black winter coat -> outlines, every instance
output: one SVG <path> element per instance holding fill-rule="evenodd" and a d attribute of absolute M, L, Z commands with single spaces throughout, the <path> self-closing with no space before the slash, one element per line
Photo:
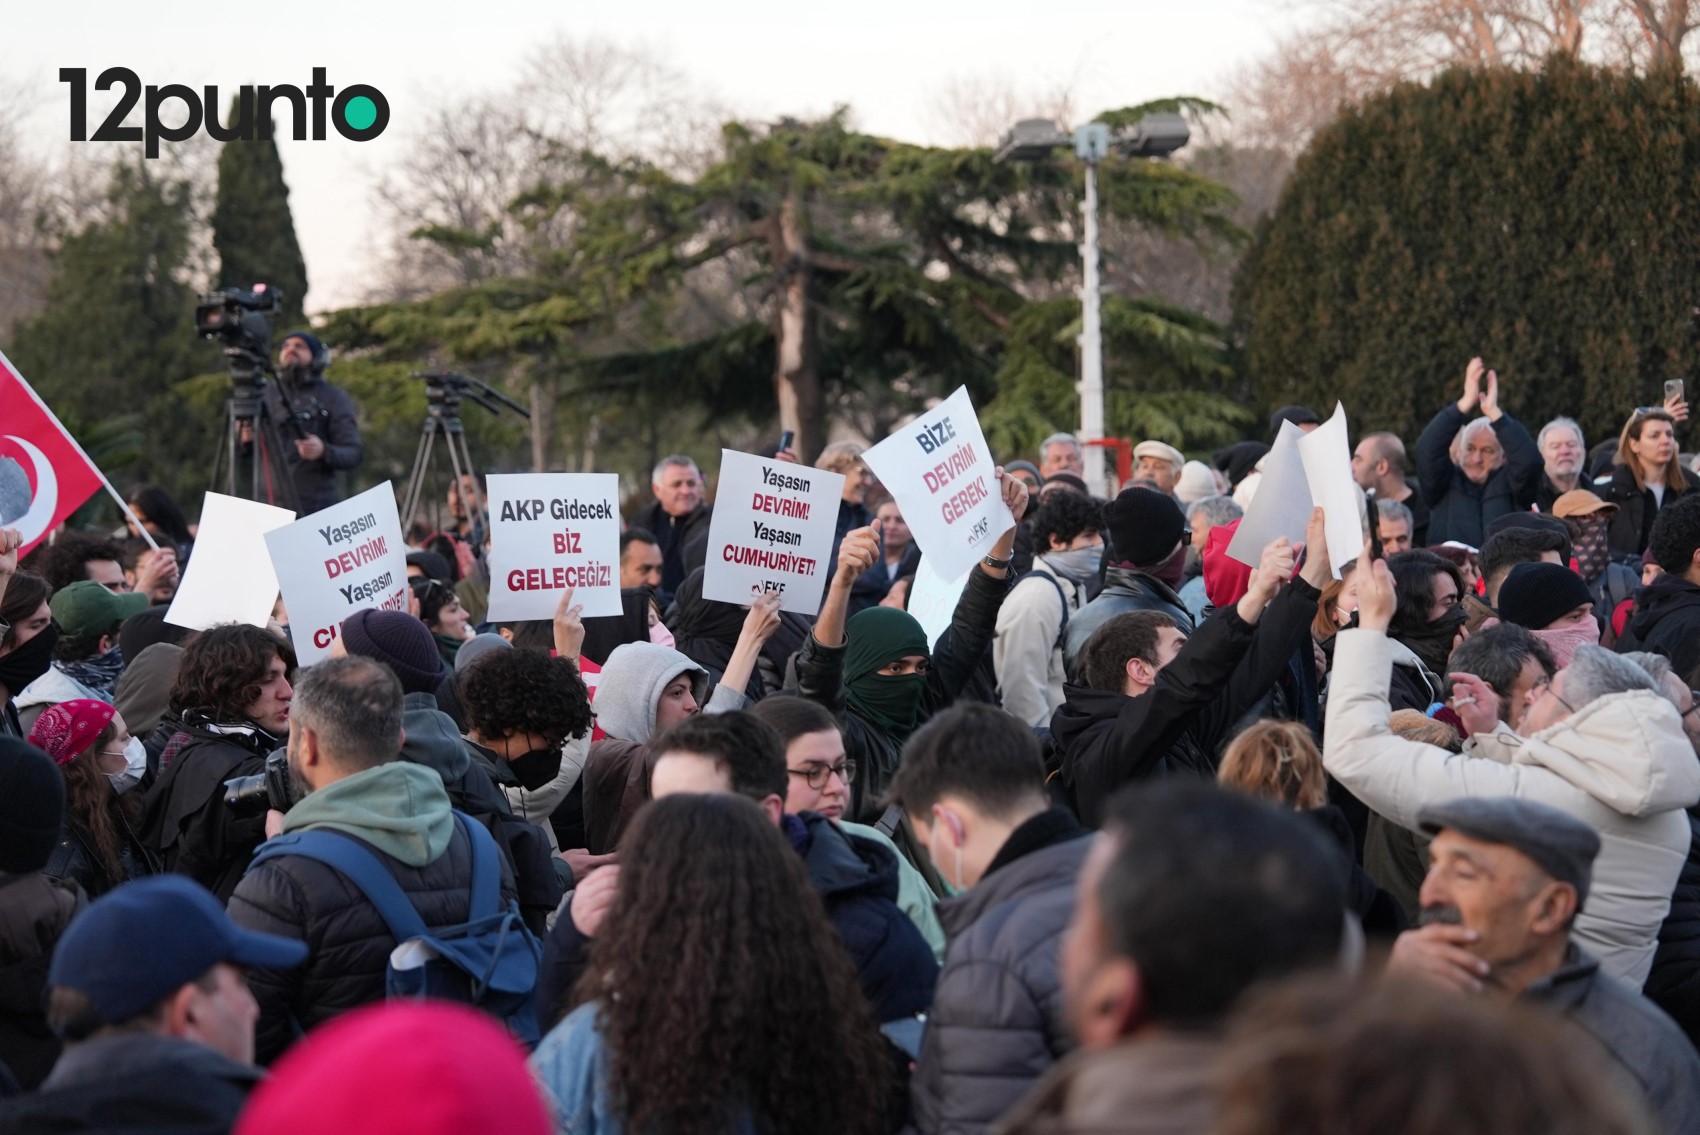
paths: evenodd
<path fill-rule="evenodd" d="M 316 371 L 306 383 L 288 388 L 289 407 L 285 406 L 278 382 L 267 386 L 264 395 L 269 415 L 279 424 L 283 462 L 294 484 L 298 515 L 305 515 L 338 503 L 343 498 L 338 482 L 338 472 L 359 467 L 364 454 L 354 401 L 347 393 L 325 381 Z M 326 444 L 322 457 L 310 460 L 300 457 L 293 442 L 299 436 L 287 422 L 290 408 L 302 417 L 301 429 L 318 437 Z"/>
<path fill-rule="evenodd" d="M 87 903 L 75 884 L 53 879 L 39 873 L 0 876 L 0 1063 L 8 1067 L 24 1089 L 34 1088 L 46 1077 L 60 1053 L 61 1043 L 47 1028 L 45 1018 L 45 987 L 52 951 L 68 923 Z"/>
<path fill-rule="evenodd" d="M 913 1126 L 924 1135 L 978 1135 L 1009 1110 L 1055 1062 L 1075 1046 L 1064 1015 L 1060 976 L 1060 944 L 1074 909 L 1074 883 L 1091 842 L 1065 810 L 1052 809 L 1016 828 L 977 886 L 937 907 L 949 941 L 911 1088 Z"/>
<path fill-rule="evenodd" d="M 261 1011 L 255 1037 L 257 1060 L 266 1065 L 276 1060 L 299 1033 L 358 1006 L 383 1000 L 389 955 L 397 944 L 380 915 L 356 886 L 325 863 L 298 856 L 283 855 L 260 864 L 242 878 L 228 904 L 232 920 L 248 929 L 307 941 L 310 951 L 306 964 L 292 971 L 249 970 L 248 982 Z M 457 825 L 445 853 L 424 868 L 410 867 L 365 843 L 366 848 L 386 864 L 428 928 L 464 923 L 469 913 L 472 851 L 467 835 Z M 514 881 L 505 860 L 501 865 L 503 902 L 515 899 Z"/>
<path fill-rule="evenodd" d="M 185 726 L 189 738 L 144 798 L 139 833 L 143 846 L 156 856 L 164 870 L 189 875 L 226 903 L 264 836 L 264 813 L 239 816 L 224 802 L 225 780 L 261 773 L 267 754 L 282 744 L 263 732 L 221 734 L 210 732 L 204 725 Z"/>
<path fill-rule="evenodd" d="M 1105 569 L 1103 588 L 1083 607 L 1069 616 L 1065 632 L 1064 656 L 1065 670 L 1070 680 L 1075 679 L 1079 655 L 1092 634 L 1104 623 L 1118 614 L 1149 610 L 1168 614 L 1188 633 L 1194 628 L 1194 620 L 1176 591 L 1160 580 L 1128 567 L 1112 566 Z"/>
<path fill-rule="evenodd" d="M 50 877 L 76 882 L 90 899 L 98 898 L 116 886 L 102 865 L 92 834 L 84 823 L 68 813 L 60 842 L 54 850 L 44 871 Z M 108 805 L 115 828 L 122 842 L 120 863 L 123 882 L 159 873 L 158 860 L 141 845 L 126 814 L 115 798 L 109 798 Z"/>
<path fill-rule="evenodd" d="M 0 1135 L 41 1135 L 48 1132 L 83 1132 L 101 1135 L 227 1135 L 263 1074 L 255 1067 L 234 1062 L 206 1045 L 169 1036 L 143 1033 L 116 1035 L 83 1042 L 65 1054 L 42 1089 L 0 1105 Z"/>
<path fill-rule="evenodd" d="M 1645 650 L 1656 652 L 1670 659 L 1673 671 L 1684 681 L 1690 681 L 1700 664 L 1700 587 L 1667 570 L 1640 591 L 1616 648 L 1622 652 Z"/>
<path fill-rule="evenodd" d="M 1215 780 L 1218 751 L 1229 730 L 1281 680 L 1296 649 L 1310 644 L 1309 631 L 1320 592 L 1297 578 L 1279 592 L 1254 628 L 1229 607 L 1206 619 L 1172 662 L 1160 671 L 1153 689 L 1138 697 L 1070 685 L 1065 700 L 1052 717 L 1051 731 L 1061 756 L 1061 778 L 1064 791 L 1083 822 L 1095 828 L 1101 821 L 1104 803 L 1117 788 L 1132 781 L 1170 774 Z"/>
<path fill-rule="evenodd" d="M 1672 896 L 1671 907 L 1660 929 L 1652 968 L 1643 990 L 1646 996 L 1667 1013 L 1696 1045 L 1700 1047 L 1700 813 L 1690 808 L 1691 846 Z"/>
<path fill-rule="evenodd" d="M 1638 488 L 1633 474 L 1627 466 L 1615 466 L 1608 484 L 1602 488 L 1596 484 L 1595 491 L 1605 500 L 1618 506 L 1618 511 L 1612 518 L 1608 531 L 1608 543 L 1614 556 L 1625 561 L 1637 558 L 1647 549 L 1653 525 L 1661 506 L 1651 489 Z M 1667 486 L 1664 495 L 1664 508 L 1692 492 L 1692 488 L 1677 489 Z"/>
<path fill-rule="evenodd" d="M 1527 511 L 1537 496 L 1544 465 L 1535 441 L 1524 427 L 1507 413 L 1491 426 L 1504 451 L 1505 461 L 1481 486 L 1469 480 L 1452 461 L 1448 450 L 1455 435 L 1470 419 L 1450 403 L 1431 420 L 1418 439 L 1416 457 L 1421 492 L 1431 511 L 1427 538 L 1432 545 L 1454 540 L 1480 549 L 1490 522 L 1513 511 Z"/>
<path fill-rule="evenodd" d="M 675 519 L 664 511 L 659 501 L 653 501 L 631 517 L 631 526 L 648 530 L 658 541 L 664 557 L 661 587 L 656 589 L 664 608 L 687 574 L 696 568 L 704 566 L 713 506 L 700 505 L 685 517 Z"/>
<path fill-rule="evenodd" d="M 882 801 L 898 766 L 906 737 L 895 737 L 860 717 L 848 706 L 843 687 L 843 665 L 847 646 L 824 647 L 810 633 L 796 659 L 797 694 L 826 707 L 840 722 L 847 758 L 858 765 L 851 814 L 857 822 L 876 824 L 883 811 Z M 974 676 L 995 635 L 997 615 L 1012 583 L 977 569 L 972 571 L 954 612 L 948 634 L 941 637 L 934 652 L 921 699 L 917 726 L 956 701 Z"/>

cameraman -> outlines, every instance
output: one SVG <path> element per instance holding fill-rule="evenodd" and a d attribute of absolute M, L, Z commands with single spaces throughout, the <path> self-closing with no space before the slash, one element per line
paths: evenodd
<path fill-rule="evenodd" d="M 322 373 L 329 362 L 329 351 L 308 331 L 293 331 L 284 337 L 277 357 L 277 382 L 264 388 L 265 411 L 284 441 L 283 459 L 294 484 L 298 514 L 305 515 L 336 504 L 341 498 L 337 482 L 337 471 L 357 469 L 364 457 L 354 402 L 346 392 L 326 382 Z M 251 443 L 252 429 L 245 423 L 240 434 L 244 445 Z"/>
<path fill-rule="evenodd" d="M 262 773 L 267 755 L 285 745 L 296 657 L 283 639 L 257 627 L 231 624 L 212 627 L 190 641 L 184 649 L 170 697 L 170 708 L 184 723 L 162 754 L 158 780 L 142 802 L 141 841 L 172 872 L 189 875 L 226 903 L 264 836 L 264 806 L 249 810 L 233 809 L 225 800 L 227 779 Z"/>

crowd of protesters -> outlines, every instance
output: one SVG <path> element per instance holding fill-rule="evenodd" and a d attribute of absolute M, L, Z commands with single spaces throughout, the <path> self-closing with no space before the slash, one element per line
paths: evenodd
<path fill-rule="evenodd" d="M 325 662 L 299 667 L 281 602 L 270 626 L 220 625 L 191 634 L 163 618 L 196 535 L 168 494 L 147 487 L 131 495 L 139 533 L 60 532 L 20 560 L 20 534 L 0 528 L 0 1132 L 846 1133 L 1697 1133 L 1700 1125 L 1700 506 L 1681 393 L 1629 415 L 1615 443 L 1592 449 L 1569 417 L 1531 431 L 1502 408 L 1498 375 L 1472 359 L 1460 390 L 1414 441 L 1370 432 L 1351 453 L 1367 536 L 1361 556 L 1331 564 L 1321 508 L 1302 537 L 1229 556 L 1271 445 L 1246 441 L 1199 461 L 1154 438 L 1134 447 L 1132 479 L 1108 500 L 1090 494 L 1078 440 L 1060 432 L 998 468 L 998 488 L 1016 521 L 968 575 L 947 627 L 934 637 L 907 610 L 923 551 L 855 443 L 829 445 L 816 464 L 846 475 L 828 581 L 814 617 L 703 597 L 713 481 L 687 455 L 665 457 L 620 540 L 621 615 L 586 619 L 568 590 L 551 620 L 490 624 L 483 484 L 469 473 L 448 489 L 449 525 L 410 531 L 410 609 L 350 616 Z M 1296 405 L 1274 415 L 1270 434 L 1322 424 Z"/>

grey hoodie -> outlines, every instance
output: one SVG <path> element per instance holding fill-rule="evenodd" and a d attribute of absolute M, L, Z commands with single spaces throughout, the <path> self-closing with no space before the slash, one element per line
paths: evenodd
<path fill-rule="evenodd" d="M 667 685 L 682 674 L 691 674 L 693 697 L 701 704 L 707 692 L 708 673 L 680 651 L 654 643 L 635 642 L 621 645 L 610 654 L 599 676 L 594 704 L 598 725 L 611 737 L 646 744 L 654 733 L 657 705 Z"/>

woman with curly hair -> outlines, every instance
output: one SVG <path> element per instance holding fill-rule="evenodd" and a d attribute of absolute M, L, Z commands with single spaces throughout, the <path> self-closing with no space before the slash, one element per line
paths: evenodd
<path fill-rule="evenodd" d="M 875 1133 L 885 1129 L 885 1049 L 853 969 L 806 876 L 803 863 L 756 805 L 739 797 L 680 795 L 656 801 L 638 816 L 622 845 L 618 889 L 572 999 L 578 1006 L 545 1038 L 532 1058 L 533 1069 L 556 1103 L 564 1130 L 596 1134 L 713 1135 L 762 1132 Z"/>
<path fill-rule="evenodd" d="M 452 668 L 460 647 L 472 634 L 471 621 L 458 596 L 447 584 L 427 577 L 417 577 L 410 581 L 411 590 L 419 605 L 419 617 L 432 632 L 445 665 Z"/>
<path fill-rule="evenodd" d="M 67 805 L 64 830 L 44 872 L 51 877 L 75 881 L 92 900 L 128 880 L 156 873 L 159 865 L 138 842 L 133 825 L 138 809 L 137 797 L 127 791 L 139 781 L 145 762 L 140 740 L 132 737 L 122 716 L 108 703 L 80 698 L 50 706 L 36 719 L 29 740 L 52 758 L 64 778 Z"/>
<path fill-rule="evenodd" d="M 296 656 L 287 642 L 266 630 L 243 624 L 212 627 L 190 640 L 183 651 L 168 705 L 184 726 L 162 753 L 160 776 L 143 801 L 141 832 L 143 844 L 170 870 L 191 876 L 226 903 L 264 836 L 264 813 L 239 812 L 225 803 L 225 780 L 261 773 L 268 753 L 285 746 Z"/>

